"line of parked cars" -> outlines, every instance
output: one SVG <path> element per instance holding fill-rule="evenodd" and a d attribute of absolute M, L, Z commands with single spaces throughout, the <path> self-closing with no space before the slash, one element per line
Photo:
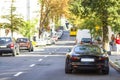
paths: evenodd
<path fill-rule="evenodd" d="M 43 45 L 48 45 L 55 44 L 57 40 L 61 38 L 63 34 L 63 30 L 58 30 L 51 33 L 47 32 L 45 32 L 41 35 L 44 35 L 42 37 L 44 38 L 36 39 L 36 41 L 34 41 L 35 43 L 36 48 L 37 47 Z"/>
<path fill-rule="evenodd" d="M 28 38 L 17 38 L 17 40 L 13 39 L 15 38 L 7 37 L 0 37 L 0 56 L 2 56 L 4 54 L 9 54 L 9 53 L 13 56 L 19 55 L 20 54 L 20 50 L 28 50 L 29 52 L 34 50 L 32 43 Z"/>

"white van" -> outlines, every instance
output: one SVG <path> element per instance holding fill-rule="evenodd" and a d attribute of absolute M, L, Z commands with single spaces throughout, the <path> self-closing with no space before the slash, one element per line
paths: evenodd
<path fill-rule="evenodd" d="M 80 44 L 82 38 L 91 38 L 90 30 L 88 29 L 81 29 L 83 30 L 79 29 L 78 29 L 76 37 L 76 44 Z"/>

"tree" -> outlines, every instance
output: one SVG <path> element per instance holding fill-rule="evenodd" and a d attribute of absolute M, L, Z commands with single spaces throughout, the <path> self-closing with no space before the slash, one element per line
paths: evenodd
<path fill-rule="evenodd" d="M 70 0 L 39 0 L 40 4 L 40 35 L 41 33 L 43 28 L 46 28 L 49 24 L 50 20 L 51 20 L 57 23 L 58 20 L 59 22 L 59 18 L 64 14 L 66 16 L 67 16 L 66 12 L 67 14 L 68 1 Z"/>
<path fill-rule="evenodd" d="M 16 11 L 16 7 L 12 4 L 16 1 L 14 0 L 11 1 L 10 13 L 7 14 L 9 15 L 3 15 L 2 18 L 7 19 L 5 20 L 9 21 L 2 24 L 5 25 L 5 28 L 9 28 L 11 31 L 12 35 L 11 35 L 13 38 L 13 33 L 14 31 L 18 31 L 20 29 L 18 28 L 24 25 L 24 23 L 23 25 L 24 21 L 23 18 L 18 15 L 14 13 Z"/>
<path fill-rule="evenodd" d="M 82 24 L 81 22 L 81 26 L 80 29 L 89 29 L 92 36 L 93 37 L 95 38 L 99 36 L 102 36 L 101 23 L 99 19 L 100 18 L 92 17 L 90 18 L 85 18 L 83 22 Z"/>
<path fill-rule="evenodd" d="M 34 20 L 30 22 L 28 21 L 24 21 L 24 25 L 21 27 L 19 27 L 19 33 L 21 34 L 25 37 L 29 38 L 34 35 L 35 32 L 38 32 L 35 30 L 35 26 L 38 21 L 39 20 Z"/>
<path fill-rule="evenodd" d="M 70 11 L 75 15 L 80 17 L 81 18 L 87 18 L 85 17 L 89 18 L 93 16 L 99 18 L 99 19 L 101 23 L 103 35 L 102 34 L 103 38 L 103 46 L 107 51 L 108 49 L 108 44 L 109 40 L 108 35 L 108 26 L 112 26 L 114 23 L 118 24 L 120 24 L 119 22 L 115 21 L 116 20 L 118 19 L 118 15 L 119 17 L 120 15 L 119 11 L 120 12 L 119 6 L 120 8 L 120 0 L 71 0 L 70 4 L 72 7 L 71 6 Z M 113 23 L 114 20 L 115 22 Z"/>

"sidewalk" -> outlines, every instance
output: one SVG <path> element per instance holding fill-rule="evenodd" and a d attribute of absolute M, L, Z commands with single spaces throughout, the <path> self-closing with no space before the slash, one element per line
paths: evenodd
<path fill-rule="evenodd" d="M 111 66 L 119 72 L 120 72 L 120 54 L 117 54 L 116 51 L 112 51 L 110 56 L 109 57 L 110 61 L 109 62 Z"/>

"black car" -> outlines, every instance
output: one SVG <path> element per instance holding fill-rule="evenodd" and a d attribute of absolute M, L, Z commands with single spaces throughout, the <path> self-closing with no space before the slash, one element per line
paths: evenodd
<path fill-rule="evenodd" d="M 15 41 L 13 38 L 9 37 L 0 37 L 0 54 L 2 57 L 2 54 L 7 54 L 11 53 L 13 57 L 14 56 L 15 56 L 19 54 L 20 53 L 19 50 L 19 46 Z"/>
<path fill-rule="evenodd" d="M 102 72 L 104 74 L 109 74 L 109 60 L 107 52 L 106 53 L 103 49 L 96 45 L 87 45 L 81 44 L 83 45 L 75 45 L 70 52 L 66 54 L 65 69 L 65 73 L 72 73 L 72 71 L 77 69 L 82 70 L 95 70 L 99 72 Z"/>

